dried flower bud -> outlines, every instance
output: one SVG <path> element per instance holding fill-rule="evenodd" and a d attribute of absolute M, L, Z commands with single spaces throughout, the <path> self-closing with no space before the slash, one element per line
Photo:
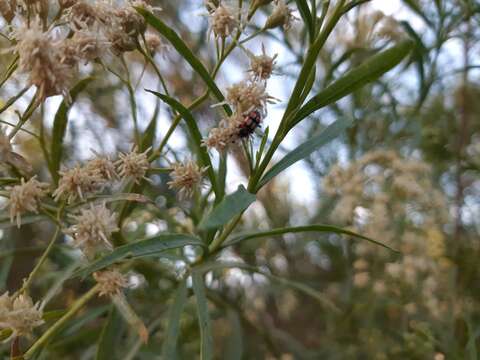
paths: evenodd
<path fill-rule="evenodd" d="M 172 181 L 167 183 L 170 189 L 174 189 L 178 191 L 181 198 L 191 197 L 196 188 L 201 184 L 203 174 L 208 168 L 200 168 L 195 161 L 190 160 L 184 163 L 176 163 L 172 165 L 173 170 L 170 174 Z"/>
<path fill-rule="evenodd" d="M 268 18 L 264 26 L 264 29 L 270 29 L 278 27 L 282 27 L 286 30 L 290 29 L 293 21 L 298 19 L 293 15 L 293 10 L 285 4 L 284 0 L 277 0 L 275 8 L 273 12 Z"/>
<path fill-rule="evenodd" d="M 79 165 L 74 166 L 76 167 L 58 172 L 61 176 L 57 188 L 53 194 L 55 201 L 58 201 L 61 197 L 66 196 L 68 204 L 79 198 L 83 201 L 86 194 L 93 193 L 101 189 L 105 182 L 98 170 L 86 167 L 82 167 Z"/>
<path fill-rule="evenodd" d="M 150 53 L 154 54 L 157 53 L 163 53 L 163 52 L 168 50 L 168 45 L 164 43 L 158 35 L 153 33 L 146 33 L 145 38 L 145 42 L 148 49 Z"/>
<path fill-rule="evenodd" d="M 15 220 L 18 228 L 21 226 L 21 215 L 27 212 L 33 212 L 38 213 L 38 208 L 40 199 L 47 195 L 49 184 L 37 181 L 34 177 L 29 180 L 26 183 L 23 177 L 21 180 L 21 184 L 9 188 L 10 194 L 8 203 L 10 218 L 12 224 Z"/>
<path fill-rule="evenodd" d="M 231 7 L 226 5 L 221 4 L 215 7 L 215 5 L 210 3 L 209 6 L 215 9 L 209 14 L 210 22 L 210 31 L 213 31 L 215 37 L 225 38 L 232 34 L 234 30 L 239 28 L 241 25 L 239 21 L 240 14 L 239 10 L 235 10 Z"/>
<path fill-rule="evenodd" d="M 0 0 L 0 12 L 1 14 L 7 22 L 9 25 L 15 16 L 15 13 L 17 5 L 16 0 Z"/>
<path fill-rule="evenodd" d="M 9 329 L 13 331 L 9 338 L 10 339 L 20 336 L 30 336 L 34 328 L 43 324 L 44 322 L 42 318 L 43 314 L 39 303 L 34 304 L 31 298 L 27 295 L 22 294 L 15 298 L 9 296 L 8 292 L 0 296 L 0 329 Z"/>
<path fill-rule="evenodd" d="M 265 48 L 262 43 L 262 55 L 257 55 L 249 54 L 250 60 L 250 67 L 249 72 L 251 72 L 254 80 L 267 80 L 272 75 L 275 65 L 275 61 L 277 54 L 272 57 L 268 56 L 265 51 Z"/>
<path fill-rule="evenodd" d="M 98 18 L 99 13 L 97 9 L 92 5 L 84 1 L 77 1 L 69 10 L 68 18 L 71 26 L 74 30 L 86 29 L 93 26 L 93 25 Z"/>
<path fill-rule="evenodd" d="M 118 231 L 115 214 L 110 211 L 104 204 L 96 205 L 90 204 L 89 207 L 81 209 L 79 215 L 70 216 L 74 223 L 70 228 L 66 229 L 65 233 L 69 234 L 73 237 L 75 246 L 79 248 L 89 257 L 95 254 L 96 250 L 103 247 L 111 250 L 112 246 L 109 240 L 112 233 Z"/>
<path fill-rule="evenodd" d="M 121 177 L 134 180 L 135 183 L 139 183 L 143 179 L 149 181 L 149 179 L 145 177 L 146 173 L 150 169 L 150 164 L 148 160 L 147 154 L 150 150 L 150 148 L 142 153 L 137 153 L 137 148 L 136 146 L 128 153 L 122 153 L 119 155 L 120 159 L 115 163 L 118 167 L 118 172 Z"/>
<path fill-rule="evenodd" d="M 80 30 L 75 32 L 75 33 L 71 40 L 71 44 L 74 48 L 74 51 L 78 58 L 86 61 L 87 62 L 100 58 L 105 51 L 106 48 L 110 46 L 109 41 L 97 33 L 87 30 Z"/>
<path fill-rule="evenodd" d="M 128 287 L 128 279 L 122 274 L 118 270 L 113 269 L 109 270 L 105 270 L 96 272 L 93 273 L 94 280 L 100 285 L 99 296 L 110 296 L 119 295 L 122 291 L 122 289 Z"/>
<path fill-rule="evenodd" d="M 43 32 L 40 22 L 32 22 L 28 28 L 24 27 L 15 32 L 15 37 L 17 41 L 16 50 L 19 56 L 19 70 L 29 74 L 29 83 L 36 86 L 38 90 L 39 101 L 51 96 L 61 94 L 68 98 L 69 96 L 69 85 L 75 70 L 66 64 L 61 62 L 62 55 L 61 51 L 62 47 L 62 41 L 55 41 L 49 33 Z"/>
<path fill-rule="evenodd" d="M 106 181 L 111 181 L 118 178 L 118 175 L 116 171 L 115 166 L 112 160 L 105 156 L 100 155 L 94 151 L 93 151 L 96 156 L 93 160 L 88 161 L 85 167 L 95 173 L 99 173 L 100 176 Z"/>

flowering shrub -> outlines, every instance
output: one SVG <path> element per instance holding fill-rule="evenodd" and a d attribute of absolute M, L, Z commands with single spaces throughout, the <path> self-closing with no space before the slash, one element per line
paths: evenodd
<path fill-rule="evenodd" d="M 276 345 L 283 335 L 265 313 L 272 295 L 279 304 L 279 319 L 289 319 L 307 298 L 329 316 L 340 316 L 351 304 L 343 300 L 337 283 L 326 286 L 287 276 L 289 267 L 309 266 L 277 252 L 274 248 L 250 245 L 256 240 L 279 237 L 296 244 L 295 234 L 357 241 L 349 247 L 352 290 L 360 298 L 374 293 L 380 304 L 374 311 L 392 323 L 426 312 L 426 320 L 447 317 L 453 306 L 442 281 L 453 273 L 454 265 L 447 259 L 443 225 L 450 221 L 446 196 L 435 187 L 431 168 L 420 160 L 406 159 L 393 151 L 372 151 L 344 166 L 334 166 L 323 181 L 323 194 L 331 199 L 330 226 L 315 219 L 299 220 L 306 211 L 278 195 L 288 193 L 277 178 L 300 160 L 309 160 L 314 152 L 360 125 L 356 117 L 336 116 L 326 127 L 322 124 L 293 150 L 286 150 L 290 134 L 302 129 L 322 109 L 338 109 L 338 104 L 383 80 L 382 76 L 402 63 L 405 68 L 419 59 L 416 32 L 380 12 L 360 12 L 368 1 L 343 0 L 318 2 L 273 0 L 206 1 L 197 8 L 202 14 L 186 29 L 180 25 L 184 3 L 158 5 L 152 1 L 63 0 L 47 1 L 0 0 L 4 74 L 0 85 L 9 98 L 0 106 L 3 127 L 0 134 L 1 192 L 6 206 L 0 223 L 6 234 L 36 237 L 27 272 L 15 271 L 17 246 L 3 238 L 5 253 L 0 275 L 0 339 L 10 347 L 0 348 L 13 359 L 56 358 L 136 359 L 165 358 L 241 358 L 243 350 L 248 358 L 290 358 L 292 351 Z M 333 39 L 349 53 L 327 72 L 320 64 Z M 277 79 L 288 74 L 286 49 L 301 47 L 290 82 Z M 402 333 L 410 347 L 424 329 L 421 321 Z M 262 340 L 262 345 L 242 344 L 242 328 Z M 359 339 L 378 337 L 379 328 L 361 327 Z M 355 52 L 352 47 L 365 48 L 361 60 L 342 64 Z M 284 99 L 271 90 L 281 81 L 288 94 Z M 356 20 L 355 40 L 347 33 L 353 16 Z M 444 355 L 432 346 L 421 355 Z M 391 356 L 405 355 L 392 344 Z M 351 318 L 361 318 L 362 311 L 354 308 Z M 209 24 L 200 31 L 193 29 L 205 21 Z M 283 290 L 276 293 L 272 284 L 279 284 Z M 455 306 L 455 314 L 468 307 Z M 282 51 L 272 50 L 279 41 Z M 13 277 L 7 288 L 4 278 Z M 269 323 L 265 330 L 256 323 Z M 233 180 L 239 171 L 240 181 Z"/>

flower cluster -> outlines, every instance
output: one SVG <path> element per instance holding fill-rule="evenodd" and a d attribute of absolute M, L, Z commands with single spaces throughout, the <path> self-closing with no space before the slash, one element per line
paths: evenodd
<path fill-rule="evenodd" d="M 21 8 L 15 9 L 5 2 L 0 2 L 0 12 L 9 23 L 16 15 L 24 24 L 12 33 L 16 41 L 15 49 L 19 57 L 19 70 L 28 75 L 28 81 L 30 85 L 35 85 L 38 90 L 38 100 L 42 101 L 47 97 L 60 94 L 69 100 L 69 88 L 80 63 L 87 63 L 102 57 L 108 52 L 118 55 L 136 49 L 140 38 L 146 31 L 146 23 L 143 17 L 136 11 L 134 7 L 146 8 L 151 11 L 156 10 L 142 1 L 134 1 L 117 6 L 105 1 L 88 2 L 84 0 L 78 1 L 59 1 L 60 9 L 62 15 L 56 23 L 49 27 L 45 27 L 44 18 L 36 11 L 38 17 L 26 19 Z M 60 37 L 59 32 L 52 33 L 55 27 L 68 27 L 66 33 L 71 33 L 66 37 Z M 38 1 L 47 7 L 41 10 L 42 14 L 48 12 L 48 2 Z M 151 36 L 149 46 L 158 51 L 159 46 L 154 46 Z"/>
<path fill-rule="evenodd" d="M 20 229 L 21 223 L 21 217 L 23 213 L 30 212 L 38 213 L 40 200 L 47 195 L 49 184 L 40 182 L 36 180 L 36 176 L 25 182 L 24 178 L 21 179 L 21 184 L 12 187 L 8 189 L 10 191 L 8 204 L 10 217 L 11 222 L 15 222 Z"/>
<path fill-rule="evenodd" d="M 118 295 L 121 293 L 122 289 L 128 287 L 128 279 L 122 274 L 117 270 L 113 269 L 109 269 L 93 273 L 94 280 L 100 285 L 99 296 L 109 296 Z"/>
<path fill-rule="evenodd" d="M 89 257 L 95 254 L 98 249 L 103 247 L 111 250 L 112 246 L 109 239 L 112 233 L 119 230 L 116 220 L 116 215 L 109 210 L 105 204 L 96 205 L 90 204 L 90 206 L 81 209 L 79 214 L 70 216 L 73 223 L 73 225 L 64 231 L 73 237 L 75 246 L 81 249 Z"/>
<path fill-rule="evenodd" d="M 202 141 L 209 148 L 214 148 L 219 151 L 223 151 L 231 144 L 235 144 L 244 137 L 246 126 L 249 130 L 245 132 L 249 134 L 260 124 L 254 123 L 249 118 L 252 113 L 262 117 L 266 112 L 267 105 L 276 102 L 276 99 L 267 93 L 266 88 L 267 81 L 273 73 L 276 56 L 271 57 L 267 55 L 264 46 L 262 46 L 262 54 L 258 55 L 253 55 L 250 51 L 246 50 L 247 54 L 251 60 L 249 72 L 251 76 L 227 88 L 226 101 L 217 105 L 229 104 L 235 111 L 233 115 L 221 120 L 218 127 L 211 129 L 208 137 Z"/>
<path fill-rule="evenodd" d="M 431 171 L 425 163 L 419 160 L 406 160 L 393 151 L 376 151 L 368 153 L 347 167 L 335 166 L 324 180 L 324 192 L 338 199 L 331 218 L 350 226 L 355 230 L 401 251 L 404 255 L 399 259 L 391 256 L 391 252 L 374 248 L 363 242 L 354 246 L 355 260 L 353 264 L 355 271 L 352 283 L 359 289 L 370 287 L 377 296 L 391 294 L 397 299 L 404 298 L 410 300 L 400 305 L 409 316 L 425 310 L 436 317 L 441 317 L 448 308 L 442 296 L 443 283 L 451 269 L 450 263 L 445 256 L 445 241 L 440 225 L 445 223 L 448 216 L 445 209 L 446 200 L 435 187 L 431 180 Z M 413 290 L 419 298 L 413 299 L 401 294 L 411 294 Z"/>
<path fill-rule="evenodd" d="M 206 167 L 202 168 L 193 160 L 190 160 L 184 163 L 176 163 L 172 165 L 172 171 L 170 174 L 172 180 L 166 184 L 168 184 L 169 188 L 177 190 L 181 198 L 191 197 L 193 193 L 198 187 L 201 183 L 203 174 L 207 169 Z"/>
<path fill-rule="evenodd" d="M 96 154 L 95 158 L 89 161 L 84 166 L 78 165 L 69 169 L 65 169 L 59 172 L 61 176 L 57 188 L 53 194 L 56 201 L 62 198 L 66 199 L 67 203 L 71 203 L 77 199 L 84 200 L 86 195 L 95 193 L 102 190 L 107 184 L 121 177 L 126 180 L 133 180 L 136 184 L 142 179 L 148 180 L 146 173 L 150 166 L 147 156 L 149 149 L 142 153 L 138 153 L 135 147 L 131 152 L 125 153 L 120 153 L 118 160 L 114 162 L 107 157 Z"/>
<path fill-rule="evenodd" d="M 39 303 L 34 304 L 31 298 L 27 295 L 22 294 L 17 297 L 9 296 L 8 292 L 0 296 L 0 329 L 10 329 L 12 332 L 8 340 L 20 336 L 30 336 L 34 328 L 43 324 L 44 322 L 42 318 L 43 314 Z"/>
<path fill-rule="evenodd" d="M 221 3 L 216 6 L 213 2 L 207 3 L 207 8 L 211 9 L 209 15 L 210 24 L 210 28 L 209 33 L 213 33 L 216 38 L 220 38 L 224 39 L 232 34 L 236 29 L 241 31 L 242 25 L 242 14 L 241 9 L 235 8 L 229 5 Z"/>

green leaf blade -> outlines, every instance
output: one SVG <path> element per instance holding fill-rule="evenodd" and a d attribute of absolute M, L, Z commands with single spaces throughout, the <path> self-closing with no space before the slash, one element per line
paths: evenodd
<path fill-rule="evenodd" d="M 212 185 L 214 191 L 218 198 L 220 192 L 216 177 L 211 160 L 206 147 L 202 146 L 202 137 L 198 127 L 194 118 L 191 112 L 184 106 L 176 100 L 166 95 L 150 90 L 145 90 L 148 92 L 158 97 L 163 101 L 174 109 L 179 112 L 186 122 L 193 140 L 195 144 L 195 148 L 202 166 L 207 168 L 207 174 Z"/>
<path fill-rule="evenodd" d="M 392 248 L 385 244 L 378 241 L 349 230 L 343 229 L 332 225 L 316 224 L 314 225 L 308 225 L 304 226 L 280 228 L 262 232 L 258 232 L 239 235 L 231 239 L 223 245 L 223 248 L 234 245 L 247 240 L 286 234 L 291 233 L 313 232 L 328 233 L 332 233 L 349 236 L 365 240 L 379 246 L 383 247 L 396 253 L 400 252 Z"/>
<path fill-rule="evenodd" d="M 314 112 L 324 107 L 337 101 L 368 84 L 374 81 L 398 65 L 410 52 L 414 46 L 411 40 L 406 40 L 394 46 L 373 56 L 361 65 L 345 74 L 345 75 L 331 84 L 326 88 L 308 101 L 295 115 L 290 125 L 290 129 L 308 116 Z"/>
<path fill-rule="evenodd" d="M 177 289 L 169 312 L 168 319 L 168 323 L 166 331 L 165 340 L 162 349 L 162 354 L 164 359 L 175 359 L 176 349 L 180 328 L 180 323 L 181 317 L 187 298 L 187 291 L 186 282 L 182 281 Z"/>
<path fill-rule="evenodd" d="M 200 360 L 213 360 L 213 342 L 212 329 L 207 300 L 203 277 L 202 273 L 198 272 L 193 272 L 192 277 L 192 284 L 194 293 L 196 298 L 197 308 L 197 312 L 201 337 L 201 349 Z"/>
<path fill-rule="evenodd" d="M 94 272 L 102 269 L 108 266 L 121 261 L 127 258 L 130 259 L 158 255 L 163 252 L 169 250 L 183 247 L 187 245 L 198 246 L 204 247 L 203 243 L 199 238 L 185 234 L 162 234 L 147 239 L 128 244 L 118 247 L 106 256 L 100 258 L 73 274 L 73 277 L 79 276 L 84 277 Z"/>
<path fill-rule="evenodd" d="M 199 227 L 204 230 L 217 228 L 226 224 L 235 216 L 240 214 L 244 211 L 256 200 L 256 196 L 247 191 L 241 184 L 235 192 L 225 197 L 202 221 Z"/>
<path fill-rule="evenodd" d="M 154 16 L 151 12 L 137 6 L 136 10 L 145 18 L 147 22 L 168 40 L 176 50 L 184 58 L 203 80 L 216 99 L 222 103 L 225 99 L 222 93 L 211 76 L 208 71 L 202 63 L 194 54 L 177 33 L 158 18 Z M 232 111 L 228 105 L 222 105 L 229 117 L 232 113 Z"/>
<path fill-rule="evenodd" d="M 351 120 L 345 118 L 341 118 L 329 126 L 318 135 L 313 137 L 289 153 L 270 169 L 263 177 L 257 186 L 257 191 L 263 186 L 276 176 L 297 162 L 305 158 L 340 135 L 345 130 L 351 125 Z"/>
<path fill-rule="evenodd" d="M 50 170 L 52 177 L 57 184 L 59 177 L 58 172 L 60 168 L 61 159 L 63 154 L 63 144 L 68 122 L 68 114 L 70 109 L 80 92 L 84 90 L 89 83 L 93 80 L 90 76 L 78 82 L 70 91 L 71 103 L 67 103 L 64 99 L 61 103 L 56 113 L 54 118 L 51 151 L 51 166 Z"/>
<path fill-rule="evenodd" d="M 123 324 L 123 320 L 120 314 L 116 308 L 113 305 L 110 310 L 109 316 L 102 330 L 98 343 L 97 351 L 95 360 L 107 360 L 111 359 L 115 352 L 115 347 L 119 340 L 122 334 L 121 328 Z"/>

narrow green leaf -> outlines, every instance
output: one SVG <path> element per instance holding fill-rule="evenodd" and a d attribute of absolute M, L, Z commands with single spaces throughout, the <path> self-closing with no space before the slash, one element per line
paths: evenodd
<path fill-rule="evenodd" d="M 356 68 L 350 71 L 309 100 L 295 115 L 289 126 L 291 128 L 308 116 L 314 112 L 330 104 L 335 102 L 357 90 L 367 84 L 376 80 L 399 64 L 409 53 L 414 45 L 411 40 L 406 40 L 376 55 L 375 55 Z"/>
<path fill-rule="evenodd" d="M 368 241 L 374 244 L 388 249 L 394 252 L 400 252 L 380 242 L 359 234 L 352 231 L 343 229 L 335 226 L 329 225 L 315 224 L 317 225 L 312 225 L 293 227 L 280 228 L 262 232 L 258 232 L 243 234 L 234 237 L 225 243 L 223 247 L 231 246 L 247 240 L 268 237 L 290 233 L 313 232 L 318 232 L 335 233 L 335 234 L 351 236 L 357 238 Z"/>
<path fill-rule="evenodd" d="M 351 119 L 341 118 L 336 121 L 319 134 L 313 137 L 289 153 L 271 168 L 263 177 L 257 186 L 257 191 L 264 185 L 280 173 L 297 162 L 305 158 L 340 135 L 346 128 L 351 125 Z"/>
<path fill-rule="evenodd" d="M 112 306 L 107 320 L 102 330 L 98 343 L 97 351 L 96 356 L 96 360 L 108 360 L 114 358 L 116 346 L 118 343 L 122 334 L 121 328 L 124 323 L 122 317 L 117 309 L 113 306 Z"/>
<path fill-rule="evenodd" d="M 315 34 L 314 24 L 312 19 L 312 15 L 309 8 L 307 3 L 306 0 L 296 0 L 296 3 L 301 16 L 308 30 L 309 36 L 312 41 L 314 40 Z"/>
<path fill-rule="evenodd" d="M 240 318 L 237 312 L 229 308 L 227 318 L 228 316 L 231 331 L 228 339 L 226 345 L 225 358 L 231 360 L 242 360 L 243 356 L 244 343 L 243 342 L 243 333 Z"/>
<path fill-rule="evenodd" d="M 223 102 L 225 99 L 222 93 L 211 76 L 208 71 L 202 63 L 194 54 L 180 37 L 173 29 L 166 25 L 163 21 L 156 17 L 150 12 L 142 8 L 138 7 L 135 9 L 145 18 L 148 23 L 166 38 L 179 53 L 199 75 L 204 81 L 211 92 L 219 102 Z M 232 111 L 228 105 L 223 106 L 227 115 L 231 115 Z"/>
<path fill-rule="evenodd" d="M 162 349 L 162 354 L 164 359 L 175 359 L 177 341 L 179 333 L 181 316 L 187 299 L 187 291 L 186 282 L 182 281 L 176 291 L 174 297 L 173 302 L 170 308 L 164 343 Z"/>
<path fill-rule="evenodd" d="M 146 151 L 149 147 L 153 146 L 156 131 L 157 127 L 157 118 L 159 111 L 160 107 L 157 100 L 157 103 L 154 112 L 148 126 L 147 127 L 143 135 L 141 143 L 141 152 Z"/>
<path fill-rule="evenodd" d="M 186 122 L 192 138 L 194 142 L 197 154 L 202 167 L 207 167 L 207 174 L 217 197 L 220 193 L 212 163 L 206 147 L 202 146 L 202 137 L 195 120 L 193 116 L 189 110 L 184 106 L 180 103 L 174 99 L 166 95 L 150 90 L 145 90 L 151 93 L 158 97 L 174 109 L 179 112 Z"/>
<path fill-rule="evenodd" d="M 247 191 L 241 184 L 235 192 L 225 197 L 202 221 L 199 226 L 202 229 L 213 229 L 224 225 L 235 216 L 241 213 L 245 210 L 256 200 L 256 196 Z"/>
<path fill-rule="evenodd" d="M 201 349 L 200 360 L 209 360 L 213 359 L 213 340 L 211 322 L 208 307 L 208 303 L 205 290 L 203 277 L 201 273 L 197 272 L 192 272 L 192 284 L 194 293 L 196 298 L 197 308 L 197 312 L 199 323 L 200 332 L 201 338 Z"/>
<path fill-rule="evenodd" d="M 84 277 L 92 273 L 122 260 L 152 256 L 157 256 L 161 253 L 167 250 L 179 248 L 187 245 L 200 246 L 205 246 L 199 238 L 185 234 L 162 234 L 147 239 L 121 246 L 115 249 L 107 255 L 93 262 L 84 268 L 73 274 L 73 277 L 79 276 Z"/>
<path fill-rule="evenodd" d="M 73 103 L 80 92 L 84 90 L 88 83 L 92 81 L 91 76 L 78 82 L 70 91 L 71 103 L 67 103 L 64 99 L 61 103 L 56 113 L 54 120 L 52 138 L 50 172 L 56 184 L 59 178 L 58 171 L 60 168 L 60 164 L 63 153 L 63 143 L 66 131 L 68 120 L 68 113 Z"/>

